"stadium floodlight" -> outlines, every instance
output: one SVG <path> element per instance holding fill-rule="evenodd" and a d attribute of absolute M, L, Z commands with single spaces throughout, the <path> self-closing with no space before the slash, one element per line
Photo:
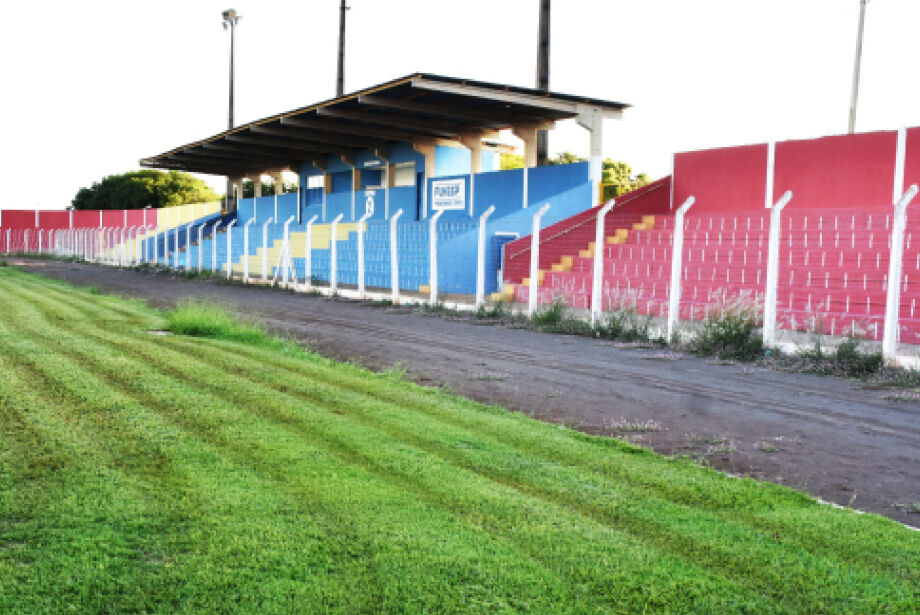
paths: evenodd
<path fill-rule="evenodd" d="M 231 34 L 230 57 L 229 93 L 228 130 L 234 128 L 234 36 L 235 28 L 241 18 L 235 9 L 230 8 L 222 12 L 222 25 L 224 30 L 230 29 Z M 235 200 L 231 206 L 232 192 L 232 182 L 228 176 L 226 194 L 226 207 L 228 212 L 232 206 L 235 210 Z"/>

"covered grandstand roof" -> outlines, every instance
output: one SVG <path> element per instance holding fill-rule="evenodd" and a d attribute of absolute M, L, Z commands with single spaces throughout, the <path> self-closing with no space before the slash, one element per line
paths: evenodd
<path fill-rule="evenodd" d="M 484 135 L 501 129 L 532 125 L 546 126 L 554 121 L 573 118 L 587 107 L 612 115 L 618 115 L 628 104 L 507 85 L 421 73 L 416 73 L 343 96 L 258 120 L 139 161 L 142 166 L 232 176 L 263 169 L 294 168 L 303 161 L 322 160 L 329 156 L 351 156 L 356 150 L 384 148 L 394 142 L 419 142 L 477 134 Z"/>

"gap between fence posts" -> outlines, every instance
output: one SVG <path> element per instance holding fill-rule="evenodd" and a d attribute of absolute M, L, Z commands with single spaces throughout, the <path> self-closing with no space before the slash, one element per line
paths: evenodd
<path fill-rule="evenodd" d="M 262 283 L 267 283 L 268 277 L 268 227 L 273 221 L 275 217 L 270 217 L 262 224 L 262 256 L 261 279 Z"/>
<path fill-rule="evenodd" d="M 490 205 L 480 217 L 479 222 L 477 246 L 476 294 L 475 299 L 475 306 L 478 308 L 483 305 L 485 298 L 485 277 L 486 233 L 486 224 L 489 217 L 495 212 L 495 205 Z"/>
<path fill-rule="evenodd" d="M 391 297 L 391 302 L 396 305 L 399 300 L 399 281 L 398 258 L 398 244 L 397 221 L 403 213 L 403 209 L 399 209 L 390 219 L 389 229 L 390 239 Z"/>
<path fill-rule="evenodd" d="M 695 202 L 695 197 L 691 196 L 675 211 L 672 253 L 672 263 L 669 296 L 669 307 L 668 311 L 666 339 L 669 344 L 673 341 L 679 314 L 679 309 L 681 289 L 681 276 L 684 230 L 684 218 L 686 213 Z"/>
<path fill-rule="evenodd" d="M 305 252 L 305 288 L 312 288 L 312 235 L 313 225 L 319 216 L 315 215 L 306 223 Z"/>
<path fill-rule="evenodd" d="M 365 299 L 365 274 L 366 270 L 365 257 L 365 242 L 366 222 L 372 212 L 366 212 L 358 221 L 358 299 Z"/>
<path fill-rule="evenodd" d="M 595 238 L 595 247 L 593 259 L 592 292 L 590 315 L 590 321 L 593 328 L 601 315 L 603 305 L 602 298 L 603 256 L 603 252 L 606 246 L 605 237 L 605 217 L 615 205 L 615 199 L 612 199 L 602 207 L 598 213 L 596 221 Z"/>
<path fill-rule="evenodd" d="M 537 212 L 534 216 L 532 222 L 530 265 L 530 277 L 529 282 L 527 316 L 531 317 L 536 309 L 539 281 L 539 251 L 540 223 L 542 217 L 550 208 L 550 204 L 546 202 Z"/>
<path fill-rule="evenodd" d="M 243 243 L 244 247 L 243 252 L 243 284 L 249 284 L 249 266 L 250 262 L 249 253 L 249 232 L 250 226 L 257 220 L 253 217 L 246 222 L 244 226 L 244 230 Z"/>
<path fill-rule="evenodd" d="M 770 213 L 770 226 L 768 240 L 768 256 L 764 298 L 764 310 L 762 334 L 764 348 L 770 348 L 775 345 L 775 335 L 777 312 L 777 307 L 779 255 L 779 249 L 781 229 L 781 217 L 782 211 L 792 198 L 792 192 L 787 190 L 773 206 Z"/>
<path fill-rule="evenodd" d="M 193 225 L 192 222 L 186 226 L 186 244 L 185 248 L 186 254 L 185 271 L 191 271 L 192 266 L 190 249 L 191 247 L 191 229 Z"/>
<path fill-rule="evenodd" d="M 330 292 L 334 294 L 337 290 L 337 232 L 338 224 L 345 214 L 341 213 L 331 222 L 330 255 Z"/>
<path fill-rule="evenodd" d="M 439 219 L 445 210 L 441 209 L 436 212 L 431 218 L 429 222 L 429 302 L 431 306 L 435 306 L 438 302 L 438 283 L 437 242 L 437 224 Z"/>
<path fill-rule="evenodd" d="M 900 300 L 902 266 L 907 207 L 917 194 L 919 186 L 912 184 L 898 201 L 893 204 L 894 210 L 893 221 L 891 231 L 889 267 L 884 326 L 882 342 L 882 354 L 885 361 L 893 361 L 897 350 L 899 334 Z"/>

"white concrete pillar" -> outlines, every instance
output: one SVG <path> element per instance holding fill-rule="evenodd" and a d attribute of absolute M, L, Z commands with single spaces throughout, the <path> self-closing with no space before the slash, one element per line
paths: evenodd
<path fill-rule="evenodd" d="M 538 128 L 534 125 L 527 125 L 525 126 L 517 126 L 512 129 L 513 134 L 519 138 L 524 142 L 524 155 L 525 167 L 533 167 L 537 166 L 537 138 Z"/>
<path fill-rule="evenodd" d="M 589 179 L 592 183 L 593 189 L 592 199 L 596 197 L 602 181 L 602 157 L 603 135 L 603 124 L 604 114 L 600 108 L 586 106 L 579 108 L 579 114 L 577 118 L 578 124 L 590 132 L 589 173 Z"/>

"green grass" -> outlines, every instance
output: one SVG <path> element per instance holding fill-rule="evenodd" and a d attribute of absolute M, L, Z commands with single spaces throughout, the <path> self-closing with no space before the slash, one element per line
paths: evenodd
<path fill-rule="evenodd" d="M 375 374 L 315 356 L 201 305 L 186 305 L 170 314 L 4 268 L 0 277 L 0 613 L 916 613 L 920 608 L 920 535 L 883 518 L 830 508 L 788 488 L 728 477 L 682 459 L 667 459 L 621 441 L 592 437 L 406 382 L 396 373 Z M 166 328 L 198 335 L 154 336 L 148 331 Z"/>

